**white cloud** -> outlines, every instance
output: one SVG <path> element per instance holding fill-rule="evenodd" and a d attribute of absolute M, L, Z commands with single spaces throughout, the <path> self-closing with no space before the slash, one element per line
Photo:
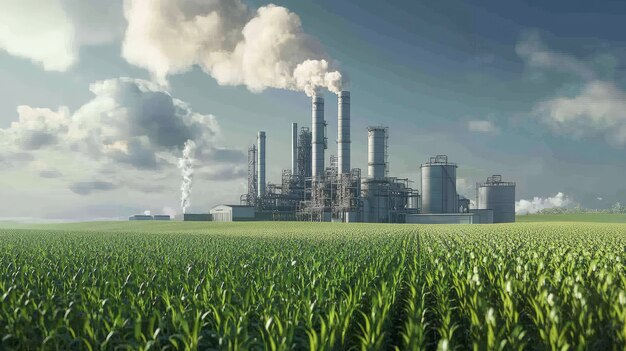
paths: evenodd
<path fill-rule="evenodd" d="M 586 62 L 566 53 L 559 52 L 549 49 L 542 41 L 538 33 L 535 32 L 528 35 L 517 43 L 516 48 L 516 52 L 520 57 L 524 59 L 527 65 L 534 68 L 545 69 L 550 69 L 575 74 L 585 79 L 594 79 L 595 73 Z"/>
<path fill-rule="evenodd" d="M 467 127 L 469 131 L 474 132 L 481 133 L 494 134 L 499 132 L 499 128 L 491 121 L 487 120 L 471 120 L 467 122 Z"/>
<path fill-rule="evenodd" d="M 63 8 L 61 0 L 0 0 L 0 47 L 12 55 L 30 59 L 43 66 L 44 70 L 59 71 L 65 71 L 76 61 L 77 55 L 74 40 L 74 30 Z"/>
<path fill-rule="evenodd" d="M 520 215 L 533 214 L 537 213 L 545 209 L 566 207 L 572 202 L 570 198 L 562 193 L 563 192 L 558 192 L 555 196 L 546 198 L 535 197 L 531 200 L 521 200 L 515 203 L 515 208 L 516 214 Z"/>
<path fill-rule="evenodd" d="M 123 31 L 124 24 L 122 11 L 121 0 L 102 1 L 96 0 L 0 0 L 0 48 L 12 55 L 28 59 L 40 65 L 47 71 L 67 71 L 78 59 L 78 53 L 81 45 L 97 45 L 111 42 L 120 36 Z"/>
<path fill-rule="evenodd" d="M 219 0 L 203 2 L 188 0 L 126 0 L 125 5 L 125 14 L 128 24 L 123 46 L 123 57 L 132 64 L 148 69 L 159 83 L 166 84 L 167 75 L 183 72 L 197 65 L 223 85 L 244 85 L 255 93 L 268 88 L 276 88 L 305 91 L 309 94 L 321 87 L 336 92 L 341 88 L 342 75 L 333 69 L 317 41 L 303 32 L 299 17 L 284 7 L 272 5 L 263 6 L 256 11 L 251 11 L 239 0 Z"/>
<path fill-rule="evenodd" d="M 585 84 L 580 93 L 572 97 L 557 97 L 541 102 L 535 106 L 533 114 L 557 131 L 578 137 L 593 134 L 603 133 L 608 142 L 615 146 L 622 147 L 626 144 L 626 93 L 611 82 L 594 80 Z"/>
<path fill-rule="evenodd" d="M 95 96 L 71 115 L 67 107 L 62 107 L 56 112 L 46 108 L 18 107 L 19 120 L 11 124 L 9 128 L 0 130 L 0 135 L 4 149 L 16 154 L 25 152 L 36 153 L 43 150 L 56 150 L 63 153 L 78 153 L 98 162 L 130 166 L 136 169 L 153 169 L 163 165 L 175 165 L 180 154 L 184 143 L 188 140 L 194 140 L 199 147 L 197 157 L 204 162 L 227 164 L 238 163 L 243 157 L 243 153 L 238 150 L 227 149 L 216 144 L 221 131 L 215 116 L 194 112 L 188 104 L 175 98 L 155 84 L 139 79 L 119 78 L 96 82 L 89 87 Z M 80 193 L 86 187 L 78 187 Z"/>

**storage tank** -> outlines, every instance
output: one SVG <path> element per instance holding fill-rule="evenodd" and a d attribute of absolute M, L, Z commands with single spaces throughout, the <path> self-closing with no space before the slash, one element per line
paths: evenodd
<path fill-rule="evenodd" d="M 478 209 L 488 209 L 493 210 L 493 223 L 508 223 L 515 222 L 515 188 L 516 184 L 513 182 L 503 182 L 501 175 L 494 175 L 487 178 L 487 182 L 478 185 Z"/>
<path fill-rule="evenodd" d="M 429 159 L 429 161 L 421 165 L 421 178 L 422 200 L 421 213 L 431 214 L 432 213 L 459 213 L 458 198 L 456 191 L 456 164 L 448 162 L 448 157 L 445 155 L 438 155 Z"/>

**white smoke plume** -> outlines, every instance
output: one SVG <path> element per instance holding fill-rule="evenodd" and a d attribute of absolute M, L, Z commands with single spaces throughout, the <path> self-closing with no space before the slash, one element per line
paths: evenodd
<path fill-rule="evenodd" d="M 190 197 L 191 193 L 194 169 L 193 170 L 194 162 L 194 156 L 196 144 L 191 140 L 187 140 L 184 145 L 183 153 L 182 156 L 179 160 L 178 166 L 181 171 L 182 177 L 183 178 L 181 186 L 181 205 L 183 214 L 185 213 L 190 204 Z"/>
<path fill-rule="evenodd" d="M 123 57 L 130 63 L 149 70 L 157 82 L 167 85 L 167 75 L 186 71 L 197 65 L 214 78 L 221 85 L 244 85 L 253 92 L 260 92 L 269 88 L 303 91 L 312 97 L 318 89 L 327 89 L 337 94 L 342 88 L 342 74 L 333 68 L 333 63 L 326 55 L 317 40 L 303 32 L 300 17 L 286 8 L 270 4 L 252 11 L 240 0 L 215 0 L 202 2 L 195 0 L 125 0 L 125 16 L 128 22 L 123 47 Z"/>
<path fill-rule="evenodd" d="M 546 198 L 535 197 L 531 200 L 521 200 L 515 203 L 515 210 L 516 214 L 521 215 L 534 214 L 540 212 L 545 209 L 565 207 L 572 203 L 572 200 L 567 196 L 561 192 L 558 192 L 555 196 Z"/>

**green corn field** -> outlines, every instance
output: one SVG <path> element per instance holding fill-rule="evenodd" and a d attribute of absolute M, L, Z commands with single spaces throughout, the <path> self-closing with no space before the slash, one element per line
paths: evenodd
<path fill-rule="evenodd" d="M 623 350 L 626 346 L 626 224 L 589 223 L 521 223 L 506 225 L 395 225 L 284 223 L 117 223 L 49 225 L 41 228 L 0 229 L 0 350 L 300 350 L 304 349 L 325 350 Z"/>

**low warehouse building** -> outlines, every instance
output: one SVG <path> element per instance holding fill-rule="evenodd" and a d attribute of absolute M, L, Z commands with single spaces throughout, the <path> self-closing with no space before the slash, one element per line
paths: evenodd
<path fill-rule="evenodd" d="M 152 220 L 154 219 L 153 216 L 149 215 L 132 215 L 134 216 L 130 216 L 129 219 L 130 221 L 141 220 Z"/>
<path fill-rule="evenodd" d="M 211 214 L 191 214 L 185 213 L 183 216 L 183 220 L 186 221 L 212 221 L 212 217 Z"/>
<path fill-rule="evenodd" d="M 233 205 L 219 205 L 210 210 L 210 214 L 215 222 L 226 222 L 249 221 L 255 221 L 255 206 Z"/>
<path fill-rule="evenodd" d="M 171 217 L 168 215 L 154 215 L 153 218 L 154 220 L 158 220 L 163 221 L 163 220 L 167 221 L 171 220 Z"/>

